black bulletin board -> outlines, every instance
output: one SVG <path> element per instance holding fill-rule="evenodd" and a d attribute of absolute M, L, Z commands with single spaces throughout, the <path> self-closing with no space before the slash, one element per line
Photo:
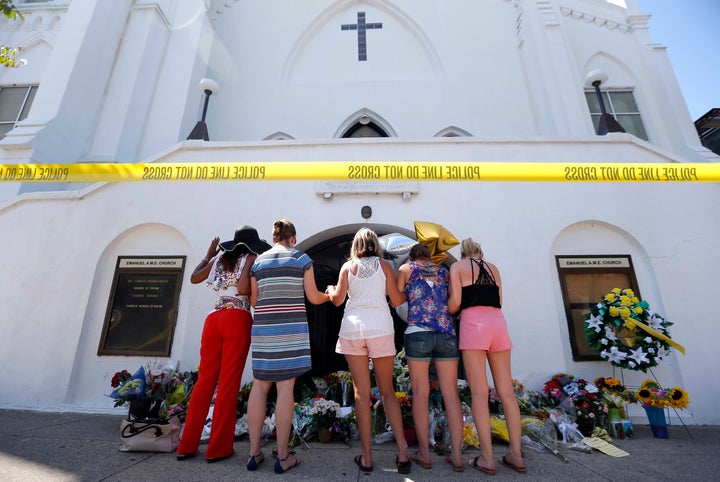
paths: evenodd
<path fill-rule="evenodd" d="M 179 297 L 182 284 L 186 256 L 119 256 L 117 263 L 97 355 L 154 356 L 170 356 L 173 337 L 177 318 Z"/>

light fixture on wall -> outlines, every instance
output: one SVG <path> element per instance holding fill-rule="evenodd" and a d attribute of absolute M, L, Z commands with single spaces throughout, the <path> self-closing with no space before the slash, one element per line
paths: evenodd
<path fill-rule="evenodd" d="M 608 76 L 603 70 L 597 69 L 588 73 L 585 80 L 585 86 L 594 88 L 600 106 L 601 114 L 597 130 L 597 135 L 605 135 L 610 132 L 626 132 L 624 128 L 621 125 L 611 114 L 607 113 L 601 91 L 600 86 L 608 80 Z"/>
<path fill-rule="evenodd" d="M 368 125 L 370 122 L 370 117 L 366 114 L 362 114 L 360 117 L 358 122 L 363 125 Z"/>
<path fill-rule="evenodd" d="M 201 120 L 197 122 L 195 126 L 187 138 L 188 140 L 192 139 L 209 141 L 209 136 L 207 126 L 205 122 L 210 95 L 219 93 L 219 86 L 216 81 L 208 78 L 204 78 L 198 83 L 201 90 L 205 95 L 205 99 L 202 113 Z"/>

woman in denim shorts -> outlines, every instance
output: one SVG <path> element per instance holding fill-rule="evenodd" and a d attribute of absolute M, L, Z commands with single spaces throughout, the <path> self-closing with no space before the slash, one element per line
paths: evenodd
<path fill-rule="evenodd" d="M 449 277 L 447 269 L 432 263 L 429 248 L 423 244 L 415 244 L 409 252 L 410 261 L 398 268 L 398 289 L 406 294 L 408 304 L 407 327 L 404 338 L 405 352 L 411 379 L 413 419 L 416 427 L 419 451 L 410 458 L 422 468 L 430 469 L 432 465 L 429 446 L 429 396 L 430 390 L 429 371 L 430 363 L 434 360 L 436 368 L 451 437 L 451 454 L 444 459 L 456 472 L 462 472 L 464 468 L 461 451 L 463 421 L 457 386 L 458 365 L 460 356 L 457 337 L 451 316 L 448 311 L 448 289 Z"/>

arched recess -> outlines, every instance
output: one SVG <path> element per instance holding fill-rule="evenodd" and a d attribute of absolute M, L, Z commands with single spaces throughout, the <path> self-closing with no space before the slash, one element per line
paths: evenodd
<path fill-rule="evenodd" d="M 633 74 L 631 68 L 617 58 L 603 51 L 599 51 L 588 58 L 582 70 L 582 77 L 580 80 L 580 85 L 584 85 L 585 79 L 590 72 L 597 69 L 603 70 L 608 76 L 607 82 L 602 85 L 601 88 L 634 89 L 636 86 L 636 78 Z"/>
<path fill-rule="evenodd" d="M 106 403 L 109 408 L 113 403 L 108 403 L 106 395 L 109 391 L 108 376 L 122 369 L 129 370 L 148 363 L 148 357 L 138 356 L 98 356 L 97 354 L 117 262 L 119 256 L 187 256 L 190 251 L 190 246 L 186 237 L 174 227 L 158 223 L 149 223 L 132 227 L 119 234 L 110 242 L 98 258 L 82 326 L 75 352 L 75 357 L 66 400 L 73 405 L 78 400 L 94 400 L 99 407 Z M 154 361 L 182 360 L 185 366 L 191 368 L 195 366 L 184 356 L 183 349 L 188 328 L 183 321 L 188 319 L 189 295 L 184 289 L 193 267 L 187 265 L 187 259 L 180 294 L 179 308 L 170 359 L 152 357 Z M 191 336 L 195 346 L 199 347 L 201 320 Z M 192 356 L 196 358 L 198 349 L 194 346 Z M 211 306 L 209 302 L 202 302 L 205 306 Z"/>
<path fill-rule="evenodd" d="M 346 57 L 327 58 L 328 48 L 312 49 L 314 44 L 327 46 L 343 22 L 339 20 L 347 10 L 356 8 L 375 9 L 388 15 L 383 24 L 393 22 L 396 26 L 396 39 L 402 39 L 404 49 L 410 52 L 404 56 L 412 63 L 407 64 L 389 63 L 393 69 L 392 76 L 400 75 L 402 78 L 431 77 L 437 76 L 442 70 L 441 58 L 427 34 L 414 19 L 393 2 L 386 0 L 337 0 L 318 15 L 298 37 L 288 55 L 281 72 L 281 80 L 286 83 L 306 81 L 308 75 L 316 75 L 326 81 L 331 78 L 349 80 L 358 80 L 357 72 L 350 69 L 338 69 L 338 61 Z M 322 55 L 314 56 L 314 51 L 323 51 Z M 385 75 L 391 75 L 390 71 L 385 71 Z"/>
<path fill-rule="evenodd" d="M 593 361 L 575 362 L 572 357 L 568 324 L 564 306 L 556 261 L 556 255 L 586 256 L 601 255 L 630 255 L 638 285 L 643 299 L 648 300 L 652 308 L 659 313 L 664 313 L 661 294 L 650 258 L 641 243 L 630 233 L 605 221 L 591 220 L 583 220 L 567 226 L 554 239 L 548 261 L 552 278 L 557 311 L 558 331 L 553 336 L 560 336 L 568 373 L 591 379 L 604 374 L 611 373 L 612 366 L 604 361 Z M 676 359 L 668 359 L 654 369 L 665 374 L 672 373 L 675 378 L 679 377 Z M 645 375 L 641 372 L 632 372 L 625 370 L 624 375 L 627 384 L 640 383 Z M 546 343 L 554 343 L 551 339 Z"/>
<path fill-rule="evenodd" d="M 434 137 L 474 137 L 469 132 L 465 130 L 455 126 L 449 126 L 435 134 Z"/>
<path fill-rule="evenodd" d="M 382 131 L 385 135 L 378 135 L 372 137 L 397 137 L 397 134 L 390 124 L 381 116 L 375 112 L 366 108 L 362 108 L 347 117 L 340 125 L 333 136 L 335 138 L 349 137 L 347 134 L 353 130 L 366 126 L 371 126 L 376 130 Z"/>
<path fill-rule="evenodd" d="M 294 137 L 286 133 L 281 131 L 278 131 L 264 138 L 263 140 L 289 140 L 294 139 Z"/>

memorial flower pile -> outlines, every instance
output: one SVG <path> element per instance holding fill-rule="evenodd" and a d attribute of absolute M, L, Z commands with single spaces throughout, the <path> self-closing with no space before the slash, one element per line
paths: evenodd
<path fill-rule="evenodd" d="M 163 418 L 168 418 L 174 415 L 181 415 L 186 412 L 191 391 L 197 380 L 197 371 L 178 372 L 173 364 L 162 366 L 150 364 L 140 367 L 132 374 L 126 370 L 117 371 L 111 379 L 110 383 L 113 390 L 109 396 L 115 400 L 114 407 L 129 405 L 133 402 L 148 401 L 154 411 L 151 415 Z"/>
<path fill-rule="evenodd" d="M 570 415 L 574 415 L 579 429 L 584 435 L 591 435 L 594 427 L 604 427 L 607 419 L 608 407 L 604 400 L 599 388 L 593 383 L 564 373 L 556 373 L 544 385 L 543 391 L 547 398 L 548 406 L 559 408 Z"/>

